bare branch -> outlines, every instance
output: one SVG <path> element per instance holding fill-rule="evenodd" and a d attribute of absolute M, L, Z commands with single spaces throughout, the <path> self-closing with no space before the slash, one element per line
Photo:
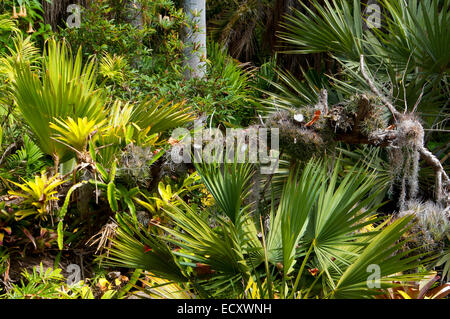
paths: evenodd
<path fill-rule="evenodd" d="M 416 110 L 422 99 L 423 98 L 425 85 L 422 88 L 421 93 L 418 98 L 418 99 L 415 104 L 412 111 L 414 113 Z"/>
<path fill-rule="evenodd" d="M 423 146 L 419 150 L 420 154 L 427 164 L 431 166 L 434 170 L 436 175 L 436 198 L 438 201 L 442 200 L 449 201 L 448 194 L 449 178 L 444 169 L 441 163 L 436 156 Z"/>
<path fill-rule="evenodd" d="M 10 145 L 9 145 L 3 154 L 0 159 L 0 165 L 2 165 L 7 156 L 9 156 L 13 151 L 13 150 L 17 148 L 17 144 L 15 142 Z"/>
<path fill-rule="evenodd" d="M 393 116 L 395 121 L 397 121 L 397 116 L 398 118 L 400 114 L 388 99 L 383 95 L 382 95 L 369 76 L 365 68 L 364 55 L 360 55 L 360 61 L 361 73 L 367 83 L 374 94 L 378 96 L 383 102 L 388 109 L 389 109 Z"/>

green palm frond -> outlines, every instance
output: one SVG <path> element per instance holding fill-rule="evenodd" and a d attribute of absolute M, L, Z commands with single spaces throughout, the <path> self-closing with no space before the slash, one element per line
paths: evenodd
<path fill-rule="evenodd" d="M 74 60 L 65 43 L 50 40 L 47 44 L 39 74 L 27 67 L 17 65 L 13 90 L 13 94 L 19 110 L 26 122 L 32 130 L 41 148 L 45 153 L 62 159 L 71 152 L 68 148 L 52 138 L 54 132 L 50 127 L 50 122 L 57 118 L 63 119 L 68 117 L 81 118 L 85 117 L 89 120 L 100 120 L 103 116 L 103 97 L 95 88 L 95 66 L 93 60 L 83 66 L 81 50 L 79 50 Z"/>
<path fill-rule="evenodd" d="M 448 69 L 450 62 L 450 57 L 448 53 L 450 50 L 450 35 L 448 31 L 448 25 L 450 22 L 450 1 L 446 0 L 437 1 L 427 0 L 411 0 L 407 1 L 395 0 L 383 0 L 382 3 L 389 13 L 387 20 L 387 32 L 377 32 L 378 37 L 381 39 L 384 45 L 382 51 L 385 57 L 390 59 L 392 64 L 399 70 L 410 69 L 416 67 L 423 69 L 424 76 L 436 76 L 441 77 L 443 73 Z"/>
<path fill-rule="evenodd" d="M 163 239 L 159 238 L 157 234 L 152 231 L 144 235 L 142 229 L 134 227 L 132 220 L 126 220 L 124 216 L 123 222 L 126 223 L 117 229 L 117 233 L 114 239 L 112 248 L 110 249 L 107 263 L 111 265 L 122 267 L 131 267 L 137 269 L 143 269 L 148 271 L 158 277 L 172 281 L 179 282 L 186 282 L 187 279 L 176 259 L 176 257 L 166 244 Z"/>
<path fill-rule="evenodd" d="M 268 83 L 272 86 L 272 91 L 260 90 L 269 97 L 260 101 L 262 106 L 261 111 L 269 114 L 284 110 L 291 110 L 302 107 L 306 105 L 312 105 L 316 103 L 319 89 L 313 85 L 311 81 L 302 82 L 299 80 L 288 71 L 274 70 L 277 76 L 277 80 L 268 80 Z"/>
<path fill-rule="evenodd" d="M 290 273 L 295 263 L 297 247 L 301 233 L 316 202 L 319 194 L 319 190 L 325 186 L 323 184 L 326 179 L 326 172 L 321 162 L 310 161 L 300 173 L 291 173 L 285 185 L 281 199 L 276 212 L 271 211 L 270 225 L 270 229 L 267 240 L 269 259 L 273 264 L 282 263 L 286 274 Z"/>
<path fill-rule="evenodd" d="M 141 128 L 150 128 L 149 134 L 159 133 L 167 131 L 174 128 L 181 127 L 187 123 L 194 120 L 194 116 L 190 107 L 186 107 L 184 103 L 177 103 L 165 102 L 162 100 L 157 100 L 151 98 L 139 103 L 134 106 L 130 120 Z"/>
<path fill-rule="evenodd" d="M 363 168 L 354 168 L 341 178 L 338 175 L 342 172 L 340 168 L 341 164 L 338 160 L 333 169 L 331 177 L 325 181 L 325 186 L 321 188 L 302 242 L 307 247 L 312 247 L 321 269 L 325 270 L 327 277 L 331 279 L 329 268 L 342 273 L 341 269 L 332 261 L 336 259 L 342 263 L 349 265 L 355 255 L 353 247 L 365 246 L 357 239 L 367 236 L 373 236 L 376 232 L 360 233 L 356 232 L 374 221 L 366 221 L 367 217 L 374 213 L 378 207 L 369 207 L 378 194 L 371 191 L 377 187 L 377 181 L 374 174 Z"/>
<path fill-rule="evenodd" d="M 26 135 L 25 135 L 23 139 L 24 143 L 23 147 L 15 153 L 7 157 L 8 168 L 12 170 L 19 170 L 23 167 L 25 167 L 25 172 L 27 176 L 41 169 L 44 164 L 45 164 L 43 160 L 44 154 L 36 144 Z"/>
<path fill-rule="evenodd" d="M 297 9 L 293 9 L 293 16 L 287 16 L 287 23 L 283 24 L 286 30 L 280 33 L 280 37 L 296 48 L 284 53 L 310 54 L 308 53 L 331 52 L 348 60 L 357 60 L 363 51 L 362 37 L 363 33 L 360 4 L 360 1 L 354 0 L 353 2 L 337 0 L 325 0 L 323 6 L 316 0 L 310 0 L 316 12 L 309 8 L 306 4 L 302 3 L 303 7 L 307 14 L 303 13 Z"/>
<path fill-rule="evenodd" d="M 211 269 L 220 273 L 231 275 L 248 273 L 249 269 L 244 260 L 241 244 L 238 239 L 237 231 L 234 225 L 228 221 L 218 219 L 218 223 L 222 231 L 216 231 L 206 222 L 206 218 L 201 217 L 188 206 L 184 203 L 183 210 L 177 207 L 171 207 L 166 211 L 171 218 L 180 228 L 179 230 L 164 228 L 167 232 L 174 236 L 175 240 L 168 240 L 182 248 L 181 253 L 186 253 L 185 258 L 189 259 L 193 262 L 209 265 Z"/>
<path fill-rule="evenodd" d="M 371 191 L 371 193 L 376 192 L 378 195 L 378 199 L 374 202 L 381 203 L 391 183 L 391 173 L 389 168 L 389 164 L 383 157 L 383 150 L 377 147 L 367 145 L 363 145 L 353 149 L 347 145 L 340 145 L 342 146 L 337 148 L 342 155 L 342 163 L 344 172 L 351 171 L 352 167 L 359 165 L 366 167 L 376 176 L 377 183 L 377 187 Z"/>
<path fill-rule="evenodd" d="M 246 163 L 238 163 L 235 161 L 231 163 L 226 163 L 222 165 L 217 162 L 196 164 L 197 170 L 209 192 L 211 193 L 222 213 L 224 213 L 233 223 L 237 223 L 244 208 L 242 205 L 244 201 L 248 196 L 250 192 L 250 183 L 253 171 L 252 164 Z"/>
<path fill-rule="evenodd" d="M 330 104 L 337 101 L 342 100 L 342 94 L 343 90 L 339 91 L 334 89 L 329 82 L 329 77 L 324 75 L 320 75 L 312 70 L 306 71 L 302 70 L 303 80 L 299 80 L 291 72 L 276 69 L 274 71 L 276 75 L 276 79 L 266 81 L 271 87 L 270 91 L 259 89 L 260 92 L 264 93 L 267 97 L 259 101 L 259 111 L 264 115 L 269 115 L 279 111 L 287 110 L 292 111 L 310 105 L 315 105 L 318 101 L 318 95 L 322 89 L 326 89 L 328 93 L 328 99 Z"/>
<path fill-rule="evenodd" d="M 379 234 L 372 238 L 369 245 L 365 248 L 354 262 L 346 270 L 340 278 L 332 294 L 333 298 L 356 298 L 369 297 L 380 293 L 380 289 L 383 289 L 395 286 L 394 282 L 420 281 L 423 276 L 421 273 L 406 275 L 399 275 L 401 272 L 418 267 L 424 261 L 420 259 L 421 255 L 417 255 L 410 257 L 406 257 L 411 251 L 400 253 L 397 252 L 405 242 L 398 239 L 410 228 L 412 220 L 414 216 L 407 216 L 397 220 L 382 230 Z M 379 270 L 379 278 L 377 278 L 370 284 L 378 285 L 374 287 L 368 284 L 371 266 L 372 265 Z"/>
<path fill-rule="evenodd" d="M 229 91 L 231 95 L 236 97 L 234 99 L 245 98 L 247 85 L 249 81 L 251 73 L 242 66 L 247 64 L 242 64 L 228 55 L 226 49 L 215 42 L 208 43 L 208 56 L 211 61 L 210 72 L 220 75 L 220 78 L 224 79 L 227 86 L 227 91 Z"/>
<path fill-rule="evenodd" d="M 208 211 L 198 212 L 179 198 L 177 205 L 166 203 L 163 209 L 170 223 L 163 225 L 153 225 L 148 229 L 140 229 L 130 225 L 124 227 L 122 222 L 118 236 L 115 240 L 110 259 L 120 265 L 147 270 L 156 276 L 179 283 L 188 281 L 201 296 L 241 296 L 250 282 L 267 282 L 259 293 L 273 296 L 273 289 L 278 289 L 277 294 L 287 297 L 319 296 L 328 298 L 371 297 L 375 291 L 367 288 L 367 266 L 377 262 L 382 269 L 380 276 L 383 288 L 389 286 L 393 280 L 403 282 L 412 278 L 419 278 L 421 274 L 396 276 L 397 273 L 414 268 L 420 255 L 410 257 L 409 252 L 393 255 L 405 243 L 400 240 L 408 228 L 409 218 L 388 225 L 388 220 L 373 228 L 381 220 L 373 214 L 379 206 L 375 201 L 378 187 L 375 175 L 369 168 L 342 169 L 342 163 L 338 160 L 334 164 L 312 160 L 301 171 L 289 176 L 277 209 L 272 209 L 266 245 L 264 229 L 260 242 L 254 219 L 245 208 L 237 209 L 248 194 L 245 181 L 252 171 L 246 172 L 244 164 L 213 165 L 205 164 L 199 166 L 200 175 L 216 200 L 219 209 L 224 213 L 223 217 Z M 310 266 L 319 268 L 320 274 L 312 282 L 301 277 Z M 170 263 L 165 270 L 162 260 L 163 255 Z M 226 169 L 233 169 L 241 175 L 234 175 Z M 226 196 L 225 192 L 229 187 L 233 196 Z M 154 232 L 153 227 L 158 227 L 165 232 Z M 233 213 L 228 218 L 226 211 Z M 295 284 L 290 280 L 296 277 Z"/>
<path fill-rule="evenodd" d="M 361 77 L 359 66 L 359 56 L 363 53 L 371 70 L 377 70 L 375 75 L 378 85 L 399 109 L 404 109 L 406 104 L 411 110 L 420 97 L 419 111 L 426 109 L 427 113 L 438 114 L 440 108 L 449 97 L 448 76 L 450 41 L 447 26 L 450 19 L 450 0 L 383 0 L 379 2 L 385 8 L 380 12 L 383 28 L 364 28 L 365 21 L 361 13 L 361 1 L 327 0 L 322 3 L 316 0 L 311 0 L 314 10 L 303 4 L 304 13 L 294 9 L 292 14 L 287 17 L 287 22 L 283 25 L 285 30 L 279 36 L 294 48 L 288 52 L 298 54 L 327 53 L 340 64 L 341 70 L 337 73 L 328 75 L 330 84 L 339 92 L 347 96 L 368 90 L 367 82 Z M 279 97 L 275 96 L 275 100 L 288 101 L 295 97 L 290 97 L 294 91 L 286 92 L 277 88 L 281 93 Z M 434 118 L 430 116 L 430 126 Z M 296 84 L 291 78 L 290 83 Z"/>
<path fill-rule="evenodd" d="M 229 218 L 233 226 L 232 228 L 240 247 L 246 251 L 249 255 L 250 260 L 253 265 L 259 265 L 263 260 L 262 250 L 261 244 L 257 237 L 257 229 L 253 220 L 251 209 L 253 203 L 248 203 L 249 196 L 251 192 L 251 181 L 254 174 L 254 166 L 250 163 L 238 163 L 236 157 L 233 162 L 221 164 L 214 162 L 210 163 L 204 162 L 200 164 L 195 164 L 198 172 L 201 177 L 203 182 L 208 190 L 214 198 L 215 202 L 219 209 L 219 211 Z"/>

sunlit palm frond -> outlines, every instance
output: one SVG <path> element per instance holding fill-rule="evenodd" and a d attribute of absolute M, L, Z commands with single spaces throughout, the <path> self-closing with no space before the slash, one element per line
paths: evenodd
<path fill-rule="evenodd" d="M 189 122 L 194 120 L 194 116 L 190 107 L 185 106 L 184 103 L 179 103 L 165 102 L 162 100 L 157 101 L 153 98 L 151 99 L 147 99 L 135 105 L 131 116 L 130 120 L 142 128 L 150 128 L 149 134 L 159 133 L 182 126 Z"/>
<path fill-rule="evenodd" d="M 176 259 L 176 257 L 166 244 L 163 239 L 159 238 L 156 233 L 151 232 L 146 235 L 142 234 L 142 230 L 133 226 L 131 221 L 124 221 L 129 226 L 124 229 L 124 225 L 116 229 L 116 236 L 112 239 L 113 245 L 109 250 L 108 263 L 115 266 L 130 267 L 137 269 L 143 269 L 150 272 L 159 278 L 177 282 L 186 282 L 187 279 Z"/>
<path fill-rule="evenodd" d="M 358 257 L 346 270 L 342 275 L 337 283 L 335 288 L 332 293 L 332 297 L 337 298 L 355 298 L 370 297 L 381 293 L 381 289 L 395 286 L 394 282 L 420 281 L 424 274 L 419 273 L 408 275 L 400 275 L 404 271 L 416 268 L 424 260 L 420 260 L 421 255 L 415 255 L 411 257 L 406 256 L 410 251 L 399 253 L 398 251 L 405 241 L 398 241 L 401 234 L 405 233 L 410 227 L 413 216 L 407 216 L 397 220 L 385 228 L 377 235 L 371 239 L 370 243 L 361 253 Z M 376 270 L 378 272 L 373 276 L 371 276 Z"/>
<path fill-rule="evenodd" d="M 315 11 L 309 8 L 306 4 L 302 3 L 305 13 L 297 9 L 293 9 L 293 14 L 287 17 L 287 22 L 283 24 L 286 30 L 280 33 L 280 37 L 288 43 L 294 46 L 294 49 L 285 53 L 296 53 L 304 54 L 324 52 L 330 52 L 348 60 L 357 60 L 362 52 L 363 48 L 362 39 L 363 31 L 360 5 L 360 1 L 354 0 L 353 2 L 336 0 L 325 0 L 323 6 L 316 0 L 312 0 Z"/>
<path fill-rule="evenodd" d="M 40 55 L 39 49 L 35 46 L 30 37 L 24 38 L 22 33 L 17 33 L 13 40 L 13 47 L 9 49 L 9 54 L 6 54 L 0 58 L 0 72 L 7 75 L 9 81 L 15 82 L 15 69 L 20 65 L 25 65 L 29 68 L 34 69 L 37 67 L 37 63 L 41 56 Z"/>
<path fill-rule="evenodd" d="M 1 15 L 0 16 L 0 31 L 12 31 L 17 32 L 19 31 L 14 20 L 10 18 L 9 14 L 3 14 Z"/>
<path fill-rule="evenodd" d="M 13 94 L 19 110 L 26 122 L 32 130 L 41 148 L 45 153 L 62 159 L 69 154 L 70 150 L 59 142 L 52 139 L 53 133 L 49 123 L 56 118 L 65 118 L 69 117 L 80 118 L 85 117 L 89 120 L 100 120 L 103 116 L 103 97 L 95 88 L 95 66 L 93 60 L 82 66 L 81 49 L 73 60 L 69 49 L 64 42 L 58 42 L 50 40 L 47 45 L 39 74 L 27 67 L 17 66 L 15 73 L 15 81 L 13 85 Z"/>
<path fill-rule="evenodd" d="M 326 179 L 326 172 L 321 162 L 310 161 L 301 172 L 291 173 L 285 186 L 276 212 L 271 212 L 269 232 L 267 240 L 269 259 L 274 265 L 278 263 L 283 263 L 286 274 L 290 273 L 295 263 L 297 247 L 301 235 L 310 214 L 317 200 L 320 188 L 324 187 L 323 183 Z"/>
<path fill-rule="evenodd" d="M 125 76 L 124 72 L 128 66 L 126 59 L 122 56 L 118 56 L 116 55 L 112 56 L 108 53 L 104 53 L 100 61 L 99 68 L 99 73 L 104 77 L 120 84 L 125 80 Z"/>

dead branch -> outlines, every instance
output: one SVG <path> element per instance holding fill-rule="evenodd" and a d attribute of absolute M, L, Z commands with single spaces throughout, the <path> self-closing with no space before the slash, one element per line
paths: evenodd
<path fill-rule="evenodd" d="M 436 176 L 436 187 L 435 185 L 436 193 L 436 199 L 439 201 L 444 200 L 449 201 L 448 195 L 449 191 L 449 178 L 444 169 L 441 163 L 436 156 L 423 146 L 419 150 L 421 156 L 429 166 L 430 166 L 434 169 Z"/>
<path fill-rule="evenodd" d="M 360 55 L 360 63 L 361 73 L 373 93 L 380 98 L 393 115 L 395 122 L 400 115 L 400 114 L 389 100 L 383 95 L 382 95 L 369 76 L 365 68 L 364 55 Z"/>
<path fill-rule="evenodd" d="M 0 159 L 0 166 L 2 165 L 7 156 L 9 156 L 16 148 L 17 150 L 17 146 L 16 142 L 15 142 L 10 145 L 9 145 L 3 154 Z"/>
<path fill-rule="evenodd" d="M 436 186 L 436 200 L 440 201 L 443 200 L 448 201 L 449 188 L 449 178 L 438 158 L 433 154 L 423 145 L 417 145 L 418 151 L 427 164 L 432 167 L 435 172 Z M 393 115 L 396 122 L 401 121 L 402 115 L 398 112 L 390 101 L 383 95 L 379 91 L 369 76 L 365 68 L 364 55 L 360 55 L 360 64 L 362 76 L 363 76 L 373 93 L 378 96 Z M 385 131 L 374 132 L 369 139 L 373 141 L 375 145 L 379 145 L 386 141 L 386 139 L 394 141 L 399 131 Z M 415 111 L 423 95 L 423 90 L 413 109 Z"/>

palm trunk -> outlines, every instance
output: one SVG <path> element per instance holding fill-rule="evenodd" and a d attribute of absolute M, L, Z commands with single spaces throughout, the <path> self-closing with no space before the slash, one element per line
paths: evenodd
<path fill-rule="evenodd" d="M 144 28 L 144 24 L 142 12 L 143 9 L 141 4 L 137 1 L 133 0 L 128 3 L 128 7 L 129 21 L 132 25 L 138 29 L 142 29 Z"/>
<path fill-rule="evenodd" d="M 205 61 L 207 52 L 206 51 L 206 0 L 185 0 L 184 4 L 184 8 L 189 18 L 192 19 L 192 26 L 186 28 L 185 42 L 186 46 L 185 53 L 185 65 L 186 69 L 185 74 L 186 79 L 195 78 L 204 78 L 206 75 L 206 65 Z"/>
<path fill-rule="evenodd" d="M 50 3 L 46 1 L 42 1 L 42 6 L 44 13 L 43 15 L 45 24 L 50 24 L 53 30 L 57 30 L 57 25 L 64 26 L 63 22 L 65 22 L 67 18 L 71 13 L 67 11 L 70 4 L 77 4 L 81 6 L 86 7 L 90 0 L 54 0 L 50 2 Z"/>

